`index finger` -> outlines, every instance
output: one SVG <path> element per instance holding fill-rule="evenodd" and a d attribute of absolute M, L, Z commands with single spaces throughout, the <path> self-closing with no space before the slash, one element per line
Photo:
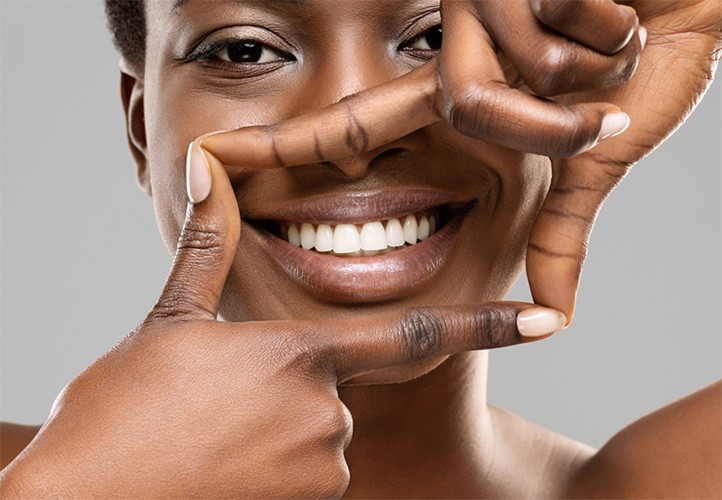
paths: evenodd
<path fill-rule="evenodd" d="M 562 328 L 566 320 L 562 312 L 532 304 L 517 302 L 498 302 L 492 303 L 429 307 L 418 307 L 369 319 L 365 318 L 343 323 L 343 329 L 339 328 L 337 323 L 332 326 L 313 325 L 320 328 L 321 344 L 332 350 L 331 356 L 339 383 L 371 371 L 394 366 L 472 350 L 498 348 L 541 339 Z"/>
<path fill-rule="evenodd" d="M 434 60 L 390 82 L 348 97 L 316 112 L 292 118 L 279 124 L 264 126 L 255 126 L 209 135 L 200 139 L 201 145 L 226 164 L 259 168 L 280 168 L 318 162 L 339 160 L 371 150 L 411 133 L 441 119 L 438 109 L 437 97 L 441 95 L 438 88 L 437 65 Z"/>

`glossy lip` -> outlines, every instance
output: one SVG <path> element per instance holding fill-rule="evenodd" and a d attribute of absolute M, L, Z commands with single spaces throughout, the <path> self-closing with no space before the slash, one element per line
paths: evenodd
<path fill-rule="evenodd" d="M 416 188 L 418 189 L 390 190 L 346 193 L 318 196 L 287 204 L 263 213 L 245 213 L 245 218 L 253 220 L 261 219 L 278 221 L 334 224 L 345 223 L 355 224 L 398 217 L 419 212 L 443 205 L 449 205 L 453 208 L 459 208 L 468 203 L 471 199 L 443 191 Z"/>
<path fill-rule="evenodd" d="M 287 220 L 301 220 L 310 222 L 357 223 L 365 221 L 385 219 L 427 209 L 443 203 L 458 203 L 461 208 L 455 211 L 454 216 L 435 233 L 424 241 L 383 255 L 360 257 L 338 256 L 299 248 L 244 220 L 243 226 L 293 280 L 307 287 L 316 295 L 324 299 L 343 303 L 378 302 L 400 297 L 431 279 L 446 264 L 458 238 L 459 231 L 474 203 L 456 196 L 429 190 L 345 194 L 340 196 L 311 199 L 274 212 L 274 216 Z M 369 210 L 353 204 L 347 205 L 348 200 L 373 200 Z M 327 211 L 319 217 L 323 206 L 334 214 L 331 220 Z"/>

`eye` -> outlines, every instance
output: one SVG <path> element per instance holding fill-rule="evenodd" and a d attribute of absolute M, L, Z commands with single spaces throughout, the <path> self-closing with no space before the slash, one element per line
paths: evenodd
<path fill-rule="evenodd" d="M 442 42 L 442 29 L 441 24 L 434 26 L 419 36 L 412 40 L 413 41 L 404 47 L 406 50 L 413 50 L 436 51 L 440 50 Z"/>
<path fill-rule="evenodd" d="M 246 67 L 259 66 L 266 64 L 295 61 L 295 57 L 270 45 L 251 38 L 228 38 L 207 43 L 201 44 L 188 56 L 182 59 L 183 62 L 195 61 L 208 65 L 221 65 Z"/>
<path fill-rule="evenodd" d="M 216 52 L 216 56 L 221 60 L 233 63 L 246 64 L 264 64 L 284 60 L 285 56 L 280 52 L 255 40 L 239 40 L 228 43 Z"/>

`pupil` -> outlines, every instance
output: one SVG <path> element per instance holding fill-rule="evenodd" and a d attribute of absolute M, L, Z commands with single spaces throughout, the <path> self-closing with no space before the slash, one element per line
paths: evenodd
<path fill-rule="evenodd" d="M 263 48 L 261 44 L 251 41 L 242 41 L 238 42 L 234 42 L 227 47 L 229 59 L 233 62 L 240 63 L 251 63 L 258 62 L 260 59 L 262 54 Z"/>
<path fill-rule="evenodd" d="M 441 26 L 436 26 L 428 31 L 425 36 L 428 44 L 432 50 L 438 50 L 441 48 L 442 40 L 442 30 Z"/>

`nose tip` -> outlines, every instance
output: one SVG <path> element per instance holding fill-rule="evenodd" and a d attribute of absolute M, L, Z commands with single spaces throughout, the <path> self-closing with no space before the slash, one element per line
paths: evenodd
<path fill-rule="evenodd" d="M 371 159 L 368 154 L 357 155 L 340 160 L 338 160 L 331 162 L 334 166 L 344 173 L 345 176 L 352 180 L 360 179 L 367 175 L 370 169 Z"/>
<path fill-rule="evenodd" d="M 341 171 L 349 180 L 358 180 L 369 174 L 375 165 L 381 165 L 386 160 L 393 161 L 392 158 L 402 158 L 412 150 L 411 144 L 401 144 L 400 141 L 395 141 L 374 150 L 340 160 L 339 159 L 328 163 Z"/>

